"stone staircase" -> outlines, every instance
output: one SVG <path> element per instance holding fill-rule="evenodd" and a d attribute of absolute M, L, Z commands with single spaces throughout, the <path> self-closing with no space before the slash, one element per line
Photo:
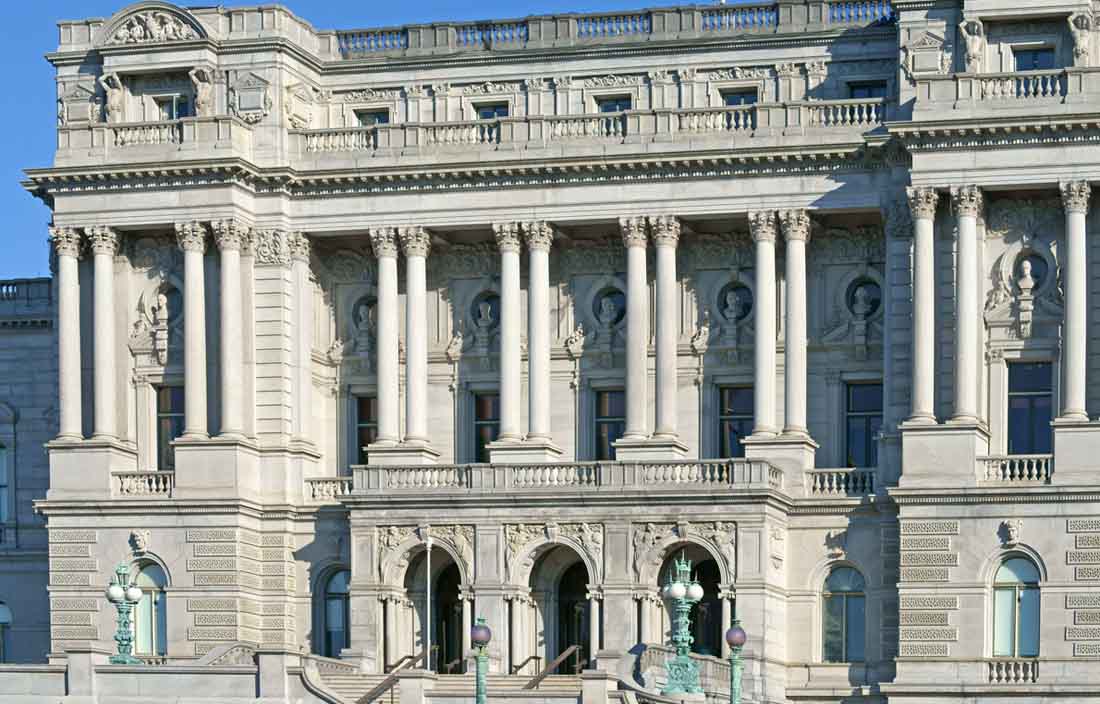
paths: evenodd
<path fill-rule="evenodd" d="M 338 695 L 345 704 L 356 704 L 360 698 L 383 681 L 387 675 L 379 674 L 365 674 L 329 671 L 321 671 L 321 679 L 326 688 Z M 567 675 L 549 675 L 540 684 L 537 690 L 530 690 L 526 693 L 550 698 L 578 700 L 581 694 L 581 681 L 579 676 Z M 475 687 L 474 674 L 439 675 L 430 695 L 452 698 L 468 697 L 473 700 Z M 532 677 L 527 675 L 489 674 L 487 685 L 488 696 L 494 698 L 503 694 L 520 691 Z M 400 700 L 400 682 L 374 700 L 373 704 L 398 704 Z"/>

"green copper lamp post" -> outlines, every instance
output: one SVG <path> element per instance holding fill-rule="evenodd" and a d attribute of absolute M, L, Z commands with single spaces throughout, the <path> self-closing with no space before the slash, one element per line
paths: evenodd
<path fill-rule="evenodd" d="M 134 607 L 142 599 L 142 590 L 130 580 L 130 571 L 128 566 L 124 563 L 117 566 L 113 579 L 106 591 L 106 597 L 115 607 L 117 611 L 117 629 L 114 638 L 117 644 L 118 653 L 109 658 L 110 664 L 142 664 L 141 660 L 132 655 L 133 643 L 133 634 L 130 615 Z"/>
<path fill-rule="evenodd" d="M 476 623 L 471 630 L 471 640 L 476 652 L 476 671 L 475 688 L 476 704 L 485 704 L 487 697 L 487 686 L 488 658 L 487 647 L 491 639 L 492 634 L 483 617 L 478 617 Z"/>
<path fill-rule="evenodd" d="M 667 664 L 668 682 L 662 691 L 662 695 L 697 694 L 703 693 L 700 685 L 698 665 L 690 656 L 693 639 L 691 633 L 690 612 L 693 605 L 701 600 L 704 594 L 702 586 L 691 577 L 691 563 L 682 555 L 674 563 L 668 581 L 662 590 L 663 596 L 670 602 L 674 621 L 672 639 L 676 654 Z"/>
<path fill-rule="evenodd" d="M 741 700 L 742 678 L 742 671 L 743 665 L 741 654 L 747 639 L 747 634 L 740 625 L 739 619 L 734 619 L 733 624 L 725 633 L 725 639 L 730 649 L 729 661 L 730 665 L 730 704 L 740 704 Z"/>

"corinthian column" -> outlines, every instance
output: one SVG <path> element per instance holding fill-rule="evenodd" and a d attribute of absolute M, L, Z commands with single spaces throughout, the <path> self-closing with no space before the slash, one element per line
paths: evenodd
<path fill-rule="evenodd" d="M 80 236 L 75 229 L 66 227 L 50 227 L 50 240 L 57 257 L 59 387 L 59 440 L 78 441 L 83 439 L 81 411 L 80 304 L 78 262 L 80 254 Z"/>
<path fill-rule="evenodd" d="M 553 230 L 548 222 L 527 222 L 523 227 L 529 253 L 528 318 L 528 370 L 529 397 L 528 440 L 547 441 L 551 439 L 550 412 L 550 345 L 549 252 L 553 238 Z"/>
<path fill-rule="evenodd" d="M 114 279 L 114 259 L 118 251 L 119 237 L 112 228 L 104 226 L 87 227 L 86 233 L 94 258 L 94 326 L 95 334 L 93 338 L 94 427 L 93 438 L 98 439 L 117 439 L 117 425 L 116 386 L 117 382 Z"/>
<path fill-rule="evenodd" d="M 430 235 L 421 227 L 404 227 L 399 229 L 399 237 L 406 259 L 406 418 L 405 442 L 416 444 L 428 444 L 427 422 L 427 323 L 426 300 L 426 258 L 430 250 Z"/>
<path fill-rule="evenodd" d="M 934 236 L 934 220 L 939 196 L 933 187 L 911 187 L 906 190 L 913 223 L 913 287 L 912 374 L 912 412 L 907 422 L 920 423 L 935 423 L 934 400 L 935 323 Z"/>
<path fill-rule="evenodd" d="M 1086 406 L 1087 318 L 1087 274 L 1086 217 L 1089 205 L 1090 185 L 1087 181 L 1063 182 L 1060 187 L 1065 214 L 1066 255 L 1063 259 L 1065 295 L 1064 345 L 1065 387 L 1061 412 L 1061 417 L 1067 420 L 1088 421 Z"/>
<path fill-rule="evenodd" d="M 241 294 L 241 250 L 244 239 L 249 235 L 248 228 L 233 220 L 220 220 L 212 223 L 214 238 L 220 253 L 220 365 L 221 437 L 238 438 L 243 436 L 243 372 L 242 352 L 243 316 Z"/>
<path fill-rule="evenodd" d="M 647 367 L 649 330 L 648 315 L 649 300 L 646 267 L 646 254 L 647 238 L 645 217 L 620 219 L 620 226 L 627 253 L 627 266 L 626 319 L 627 323 L 626 346 L 626 414 L 623 440 L 639 440 L 647 437 Z"/>
<path fill-rule="evenodd" d="M 681 229 L 680 221 L 672 216 L 660 216 L 649 219 L 656 252 L 656 410 L 654 438 L 677 439 L 677 347 L 679 327 L 679 320 L 677 300 L 678 292 L 676 273 L 676 250 Z"/>
<path fill-rule="evenodd" d="M 957 219 L 956 314 L 956 334 L 954 378 L 955 392 L 953 422 L 973 423 L 978 421 L 978 351 L 980 316 L 979 308 L 977 219 L 982 209 L 982 192 L 977 186 L 970 185 L 951 188 L 952 203 Z"/>
<path fill-rule="evenodd" d="M 197 221 L 175 224 L 178 243 L 184 254 L 184 324 L 185 418 L 184 439 L 198 439 L 208 437 L 207 420 L 207 396 L 205 314 L 204 285 L 204 260 L 207 232 L 206 226 Z"/>
<path fill-rule="evenodd" d="M 776 362 L 776 304 L 775 240 L 777 232 L 776 214 L 772 211 L 755 211 L 749 213 L 750 230 L 755 244 L 755 296 L 754 385 L 754 435 L 775 435 L 777 431 L 775 404 Z"/>
<path fill-rule="evenodd" d="M 399 439 L 399 393 L 398 306 L 397 241 L 394 228 L 382 227 L 373 229 L 369 233 L 373 251 L 377 259 L 378 280 L 377 285 L 377 318 L 376 383 L 379 415 L 376 445 L 395 445 Z"/>
<path fill-rule="evenodd" d="M 520 266 L 520 239 L 518 222 L 494 223 L 493 228 L 497 245 L 501 255 L 500 388 L 500 426 L 499 441 L 514 442 L 522 439 L 520 416 L 521 390 L 521 365 Z"/>
<path fill-rule="evenodd" d="M 785 397 L 786 421 L 784 427 L 784 434 L 807 435 L 807 378 L 808 374 L 807 355 L 807 305 L 806 248 L 810 235 L 810 218 L 805 210 L 787 210 L 781 212 L 779 217 L 786 244 L 786 272 Z"/>

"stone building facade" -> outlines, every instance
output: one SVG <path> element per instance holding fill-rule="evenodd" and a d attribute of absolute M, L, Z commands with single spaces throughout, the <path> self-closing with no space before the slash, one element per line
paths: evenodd
<path fill-rule="evenodd" d="M 9 285 L 42 289 L 30 325 L 0 331 L 30 356 L 4 356 L 0 440 L 17 439 L 9 474 L 13 562 L 0 567 L 0 601 L 10 608 L 8 660 L 52 662 L 22 670 L 69 693 L 111 697 L 206 672 L 211 696 L 351 702 L 412 660 L 400 683 L 403 702 L 458 696 L 473 618 L 484 616 L 495 635 L 488 652 L 502 697 L 565 653 L 550 701 L 662 700 L 670 616 L 658 592 L 674 557 L 691 559 L 705 596 L 695 610 L 695 646 L 708 699 L 728 696 L 723 630 L 736 617 L 747 631 L 745 698 L 751 702 L 1087 701 L 1100 698 L 1100 522 L 1094 484 L 1100 428 L 1098 251 L 1089 183 L 1100 174 L 1100 50 L 1091 0 L 780 0 L 774 4 L 695 7 L 324 32 L 279 6 L 187 9 L 142 1 L 109 18 L 62 22 L 57 50 L 58 148 L 52 167 L 27 170 L 26 188 L 52 208 L 53 280 Z M 135 633 L 144 669 L 102 664 L 116 626 L 102 589 L 121 561 L 145 589 Z M 420 652 L 439 676 L 413 675 Z M 25 693 L 0 669 L 0 692 Z"/>

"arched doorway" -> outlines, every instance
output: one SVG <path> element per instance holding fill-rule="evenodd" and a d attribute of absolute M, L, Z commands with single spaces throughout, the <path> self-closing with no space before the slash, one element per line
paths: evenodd
<path fill-rule="evenodd" d="M 404 586 L 408 601 L 403 613 L 394 615 L 396 623 L 404 622 L 403 633 L 391 639 L 387 636 L 386 651 L 387 665 L 392 667 L 404 656 L 418 654 L 428 646 L 428 628 L 431 633 L 431 650 L 428 660 L 428 668 L 437 671 L 446 672 L 449 665 L 452 672 L 463 672 L 463 603 L 461 597 L 461 571 L 448 551 L 433 546 L 430 553 L 431 606 L 428 610 L 428 550 L 422 547 L 411 559 L 405 577 Z M 427 625 L 429 610 L 431 623 Z"/>
<path fill-rule="evenodd" d="M 690 614 L 693 640 L 691 651 L 700 654 L 721 657 L 724 631 L 728 624 L 724 624 L 722 618 L 723 611 L 720 595 L 721 572 L 718 564 L 709 551 L 698 545 L 690 543 L 684 543 L 670 548 L 659 573 L 659 585 L 663 586 L 667 581 L 672 570 L 673 562 L 681 557 L 691 561 L 693 578 L 703 587 L 704 597 L 692 607 Z M 671 609 L 665 607 L 664 642 L 669 643 L 672 625 L 668 620 Z"/>
<path fill-rule="evenodd" d="M 577 646 L 576 652 L 557 668 L 556 674 L 578 674 L 586 667 L 598 648 L 599 625 L 598 614 L 589 595 L 592 581 L 586 566 L 580 557 L 572 548 L 562 545 L 555 545 L 541 555 L 535 563 L 530 579 L 531 595 L 534 601 L 535 637 L 536 652 L 542 659 L 542 666 L 546 667 L 572 646 Z"/>
<path fill-rule="evenodd" d="M 464 659 L 462 649 L 463 633 L 460 576 L 457 564 L 451 562 L 438 576 L 433 590 L 435 621 L 435 634 L 433 642 L 438 646 L 436 659 L 437 671 L 447 673 L 463 673 Z"/>

